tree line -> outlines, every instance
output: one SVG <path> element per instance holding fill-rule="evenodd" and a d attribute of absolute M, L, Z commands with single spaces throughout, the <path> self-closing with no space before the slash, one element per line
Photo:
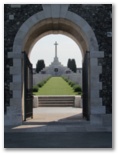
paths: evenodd
<path fill-rule="evenodd" d="M 77 69 L 75 59 L 68 59 L 67 66 L 69 68 L 71 68 L 69 69 L 76 73 L 77 71 Z M 44 60 L 38 60 L 36 64 L 36 73 L 39 73 L 44 67 L 45 69 L 45 64 Z"/>

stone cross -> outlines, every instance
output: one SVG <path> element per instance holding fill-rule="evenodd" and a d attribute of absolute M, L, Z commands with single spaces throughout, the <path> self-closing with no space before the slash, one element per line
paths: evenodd
<path fill-rule="evenodd" d="M 58 45 L 56 41 L 54 45 L 55 45 L 55 57 L 57 57 L 57 45 Z"/>

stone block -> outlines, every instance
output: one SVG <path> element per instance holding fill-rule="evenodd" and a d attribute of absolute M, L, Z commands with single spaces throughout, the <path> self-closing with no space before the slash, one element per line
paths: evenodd
<path fill-rule="evenodd" d="M 8 114 L 4 116 L 4 125 L 7 126 L 11 125 L 15 126 L 23 124 L 22 123 L 22 114 L 20 113 L 11 113 L 13 114 Z"/>
<path fill-rule="evenodd" d="M 27 28 L 29 27 L 28 24 L 26 24 L 29 19 L 30 21 L 30 17 L 20 28 L 20 31 L 27 33 L 29 29 Z M 30 24 L 31 24 L 31 23 L 30 22 Z M 15 37 L 15 39 L 16 39 L 16 38 Z"/>
<path fill-rule="evenodd" d="M 101 90 L 102 88 L 102 82 L 97 81 L 93 82 L 93 80 L 89 81 L 91 82 L 91 88 L 93 88 L 97 90 Z"/>
<path fill-rule="evenodd" d="M 90 57 L 93 58 L 103 58 L 104 56 L 104 52 L 102 51 L 97 51 L 93 52 L 90 52 Z"/>
<path fill-rule="evenodd" d="M 37 20 L 38 18 L 38 22 L 39 22 L 45 18 L 45 16 L 44 12 L 41 11 L 41 12 L 36 13 L 35 16 Z"/>
<path fill-rule="evenodd" d="M 21 75 L 13 75 L 13 82 L 21 82 Z"/>
<path fill-rule="evenodd" d="M 16 58 L 20 59 L 22 55 L 21 53 L 12 52 L 8 52 L 8 58 L 15 58 L 16 60 Z"/>
<path fill-rule="evenodd" d="M 67 13 L 65 17 L 67 19 L 68 19 L 76 24 L 80 27 L 82 28 L 86 23 L 82 18 L 74 13 L 73 13 L 69 11 L 67 11 Z"/>
<path fill-rule="evenodd" d="M 13 98 L 21 98 L 21 90 L 13 90 Z"/>
<path fill-rule="evenodd" d="M 91 114 L 90 117 L 90 124 L 101 125 L 102 125 L 102 119 L 101 114 Z"/>
<path fill-rule="evenodd" d="M 18 67 L 16 66 L 21 66 L 21 59 L 13 59 L 13 66 Z"/>
<path fill-rule="evenodd" d="M 42 4 L 45 15 L 46 18 L 51 17 L 51 4 Z"/>
<path fill-rule="evenodd" d="M 15 53 L 21 54 L 22 48 L 22 46 L 18 44 L 19 43 L 14 41 L 13 50 L 14 54 Z"/>
<path fill-rule="evenodd" d="M 14 75 L 19 74 L 21 74 L 21 65 L 16 67 L 15 66 L 11 67 L 10 68 L 10 74 L 14 74 L 12 75 L 16 74 Z"/>
<path fill-rule="evenodd" d="M 95 105 L 97 106 L 93 105 L 95 106 L 91 105 L 91 109 L 90 110 L 91 114 L 105 114 L 106 111 L 105 106 L 101 106 Z"/>
<path fill-rule="evenodd" d="M 18 104 L 21 105 L 21 99 L 13 98 L 11 98 L 10 101 L 10 106 L 18 106 Z"/>
<path fill-rule="evenodd" d="M 23 32 L 21 28 L 23 27 L 21 26 L 17 33 L 16 37 L 17 35 L 17 39 L 18 38 L 24 38 L 26 34 L 25 35 L 24 30 Z M 16 38 L 15 38 L 15 39 L 16 39 Z"/>
<path fill-rule="evenodd" d="M 21 82 L 13 82 L 11 83 L 10 84 L 10 90 L 21 90 Z"/>
<path fill-rule="evenodd" d="M 61 8 L 60 4 L 51 4 L 51 14 L 52 18 L 59 18 L 60 16 L 60 6 Z"/>
<path fill-rule="evenodd" d="M 101 66 L 97 66 L 91 65 L 91 77 L 94 77 L 99 76 L 100 73 L 102 73 L 102 67 Z M 99 81 L 99 80 L 98 79 L 98 81 Z"/>
<path fill-rule="evenodd" d="M 95 67 L 98 66 L 98 59 L 96 58 L 90 58 L 90 65 Z"/>
<path fill-rule="evenodd" d="M 99 98 L 99 89 L 95 89 L 93 88 L 95 87 L 91 88 L 91 98 L 95 98 L 95 99 Z"/>
<path fill-rule="evenodd" d="M 82 101 L 81 96 L 75 96 L 74 106 L 80 108 L 82 108 Z"/>
<path fill-rule="evenodd" d="M 97 97 L 99 98 L 93 98 L 95 97 L 92 98 L 91 96 L 91 105 L 95 105 L 102 106 L 102 98 Z"/>
<path fill-rule="evenodd" d="M 38 96 L 34 96 L 33 99 L 33 108 L 37 108 L 39 103 L 38 102 Z"/>
<path fill-rule="evenodd" d="M 14 20 L 14 15 L 9 15 L 9 20 Z"/>
<path fill-rule="evenodd" d="M 60 10 L 60 18 L 64 18 L 66 15 L 68 10 L 69 4 L 64 4 L 59 7 L 61 7 Z"/>
<path fill-rule="evenodd" d="M 21 6 L 21 4 L 11 4 L 11 8 L 20 8 Z"/>

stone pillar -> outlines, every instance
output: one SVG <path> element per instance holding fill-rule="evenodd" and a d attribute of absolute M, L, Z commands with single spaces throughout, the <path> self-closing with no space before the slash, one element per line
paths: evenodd
<path fill-rule="evenodd" d="M 33 96 L 33 108 L 37 108 L 38 106 L 38 96 Z"/>
<path fill-rule="evenodd" d="M 74 106 L 80 108 L 82 108 L 82 100 L 81 96 L 75 96 Z"/>
<path fill-rule="evenodd" d="M 13 77 L 13 81 L 10 84 L 10 90 L 14 91 L 13 92 L 13 98 L 10 99 L 10 105 L 11 106 L 7 107 L 7 114 L 4 116 L 5 120 L 5 125 L 17 125 L 22 124 L 22 86 L 21 71 L 22 65 L 21 58 L 21 54 L 17 53 L 15 53 L 11 52 L 13 53 L 8 53 L 8 57 L 11 58 L 13 58 L 13 67 L 10 67 L 10 75 L 11 73 Z"/>
<path fill-rule="evenodd" d="M 105 114 L 105 106 L 102 105 L 102 98 L 100 98 L 99 93 L 99 92 L 102 88 L 102 84 L 99 80 L 99 76 L 102 72 L 102 66 L 98 66 L 98 58 L 103 58 L 104 56 L 104 52 L 100 51 L 92 52 L 91 50 L 90 55 L 90 120 L 91 124 L 101 124 L 102 126 L 102 115 Z"/>

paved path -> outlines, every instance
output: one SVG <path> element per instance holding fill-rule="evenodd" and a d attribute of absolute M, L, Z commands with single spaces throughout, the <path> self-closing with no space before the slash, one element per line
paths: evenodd
<path fill-rule="evenodd" d="M 101 128 L 97 126 L 90 125 L 90 123 L 84 119 L 82 117 L 82 110 L 79 108 L 65 107 L 57 108 L 53 107 L 49 107 L 45 108 L 43 107 L 41 108 L 35 108 L 34 111 L 34 118 L 28 120 L 21 125 L 19 126 L 5 127 L 5 147 L 8 148 L 106 148 L 110 148 L 112 145 L 112 135 L 110 131 L 105 128 Z"/>
<path fill-rule="evenodd" d="M 39 108 L 34 108 L 34 112 L 33 119 L 29 119 L 21 125 L 12 127 L 5 127 L 5 131 L 8 132 L 107 132 L 111 131 L 111 128 L 106 127 L 102 127 L 98 125 L 91 125 L 90 122 L 85 119 L 82 118 L 82 110 L 81 108 L 67 107 L 41 107 Z"/>
<path fill-rule="evenodd" d="M 63 121 L 72 120 L 70 121 L 74 120 L 72 121 L 78 120 L 82 120 L 82 108 L 68 107 L 41 107 L 37 108 L 34 108 L 33 111 L 33 119 L 28 120 L 27 122 L 48 122 Z"/>

